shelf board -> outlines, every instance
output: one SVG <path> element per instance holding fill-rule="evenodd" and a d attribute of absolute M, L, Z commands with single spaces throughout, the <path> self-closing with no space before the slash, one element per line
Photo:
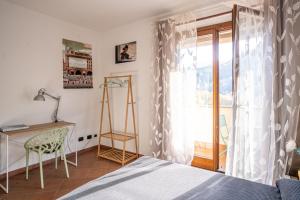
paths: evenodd
<path fill-rule="evenodd" d="M 104 158 L 110 160 L 117 162 L 123 165 L 130 161 L 135 159 L 138 158 L 138 155 L 127 151 L 125 151 L 125 158 L 123 162 L 123 152 L 122 150 L 114 149 L 110 148 L 112 149 L 106 150 L 102 150 L 98 155 L 98 157 Z"/>
<path fill-rule="evenodd" d="M 110 139 L 112 138 L 114 140 L 122 141 L 126 141 L 130 140 L 135 139 L 135 136 L 132 134 L 128 135 L 130 134 L 113 133 L 107 132 L 109 133 L 105 133 L 101 134 L 101 138 L 102 137 Z"/>

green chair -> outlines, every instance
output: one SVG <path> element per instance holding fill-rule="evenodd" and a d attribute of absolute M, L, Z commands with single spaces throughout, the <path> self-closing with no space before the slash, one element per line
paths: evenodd
<path fill-rule="evenodd" d="M 226 154 L 228 141 L 229 136 L 229 132 L 226 121 L 225 117 L 226 116 L 222 114 L 221 116 L 220 114 L 220 135 L 223 142 L 226 146 L 226 149 L 223 151 L 219 153 L 219 156 L 223 155 L 225 152 Z"/>
<path fill-rule="evenodd" d="M 57 152 L 59 151 L 61 156 L 64 161 L 64 162 L 67 178 L 69 178 L 69 175 L 67 163 L 64 151 L 64 144 L 65 138 L 68 132 L 68 128 L 56 128 L 58 129 L 53 129 L 45 131 L 33 137 L 26 141 L 27 142 L 23 145 L 26 151 L 26 180 L 28 180 L 29 155 L 30 151 L 36 152 L 38 154 L 39 158 L 40 175 L 41 185 L 42 190 L 44 187 L 43 173 L 42 160 L 42 155 L 45 154 L 50 154 L 55 153 L 55 167 L 57 170 Z"/>

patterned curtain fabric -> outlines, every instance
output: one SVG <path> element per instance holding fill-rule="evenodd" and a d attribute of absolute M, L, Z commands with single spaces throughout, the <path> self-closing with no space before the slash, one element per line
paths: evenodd
<path fill-rule="evenodd" d="M 271 102 L 272 78 L 272 71 L 270 66 L 266 67 L 264 64 L 263 50 L 264 34 L 263 30 L 264 20 L 262 12 L 243 7 L 237 6 L 236 11 L 234 51 L 234 72 L 233 76 L 234 82 L 233 99 L 233 122 L 234 120 L 232 135 L 229 136 L 229 141 L 227 155 L 226 174 L 258 182 L 271 184 L 272 180 L 273 162 L 271 150 L 274 145 L 272 134 L 270 127 Z"/>
<path fill-rule="evenodd" d="M 265 0 L 264 8 L 266 24 L 265 28 L 266 38 L 266 45 L 265 50 L 267 59 L 266 63 L 272 65 L 273 69 L 272 111 L 271 118 L 273 122 L 273 133 L 274 131 L 276 141 L 275 145 L 275 159 L 274 178 L 277 179 L 282 177 L 291 170 L 295 170 L 300 167 L 299 155 L 294 154 L 292 150 L 295 148 L 295 145 L 300 146 L 299 121 L 300 97 L 300 12 L 300 0 Z"/>
<path fill-rule="evenodd" d="M 237 6 L 234 48 L 234 103 L 233 107 L 234 117 L 234 126 L 233 133 L 229 138 L 229 144 L 227 157 L 226 174 L 259 182 L 269 184 L 274 184 L 277 179 L 284 177 L 292 165 L 293 151 L 296 145 L 295 140 L 300 146 L 298 135 L 300 91 L 300 60 L 299 53 L 300 2 L 291 0 L 264 0 L 263 12 L 257 11 L 247 8 Z"/>
<path fill-rule="evenodd" d="M 154 81 L 153 104 L 153 119 L 151 124 L 151 128 L 153 135 L 151 142 L 154 156 L 160 158 L 184 164 L 191 164 L 194 152 L 194 141 L 193 137 L 195 133 L 194 128 L 194 122 L 193 115 L 196 96 L 196 51 L 197 33 L 195 23 L 195 17 L 190 13 L 173 17 L 166 20 L 157 22 L 156 41 L 156 55 L 153 74 Z"/>

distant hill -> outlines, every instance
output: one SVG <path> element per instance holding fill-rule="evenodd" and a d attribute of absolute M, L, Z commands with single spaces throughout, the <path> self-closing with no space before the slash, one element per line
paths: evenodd
<path fill-rule="evenodd" d="M 231 61 L 229 61 L 219 66 L 219 88 L 220 94 L 226 95 L 227 94 L 231 93 L 232 89 L 232 65 Z M 212 82 L 213 84 L 212 77 L 212 69 L 211 65 L 206 67 L 202 67 L 197 69 L 197 89 L 200 90 L 206 90 L 212 92 Z"/>

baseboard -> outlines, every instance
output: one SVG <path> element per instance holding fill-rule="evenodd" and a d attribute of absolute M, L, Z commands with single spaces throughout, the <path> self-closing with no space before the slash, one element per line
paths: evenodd
<path fill-rule="evenodd" d="M 20 174 L 25 173 L 26 169 L 26 167 L 23 167 L 9 172 L 8 175 L 10 177 Z M 78 156 L 81 154 L 85 153 L 89 151 L 91 151 L 98 148 L 98 145 L 95 145 L 88 148 L 83 149 L 77 152 Z M 50 159 L 42 162 L 44 166 L 46 165 L 53 164 L 55 162 L 55 158 Z M 29 166 L 29 170 L 31 170 L 35 169 L 39 167 L 39 163 L 37 163 Z M 74 152 L 66 155 L 67 159 L 69 157 L 75 156 L 75 154 Z M 2 180 L 6 178 L 6 174 L 1 174 L 0 176 L 0 180 Z M 101 148 L 110 148 L 110 147 L 105 145 L 101 145 Z M 139 157 L 144 156 L 141 154 L 139 154 Z M 131 153 L 133 152 L 128 151 Z"/>
<path fill-rule="evenodd" d="M 26 167 L 22 167 L 22 168 L 17 169 L 9 172 L 8 175 L 10 177 L 20 174 L 25 173 L 26 169 Z M 83 153 L 90 151 L 97 148 L 97 145 L 84 149 L 83 149 L 77 152 L 78 156 Z M 55 158 L 54 158 L 47 160 L 43 161 L 43 166 L 51 164 L 55 162 Z M 31 170 L 39 167 L 39 163 L 37 163 L 29 166 L 29 170 Z M 74 156 L 75 158 L 75 152 L 74 152 L 66 155 L 67 158 L 70 157 Z M 6 174 L 1 174 L 0 176 L 0 180 L 4 179 L 6 178 Z"/>

